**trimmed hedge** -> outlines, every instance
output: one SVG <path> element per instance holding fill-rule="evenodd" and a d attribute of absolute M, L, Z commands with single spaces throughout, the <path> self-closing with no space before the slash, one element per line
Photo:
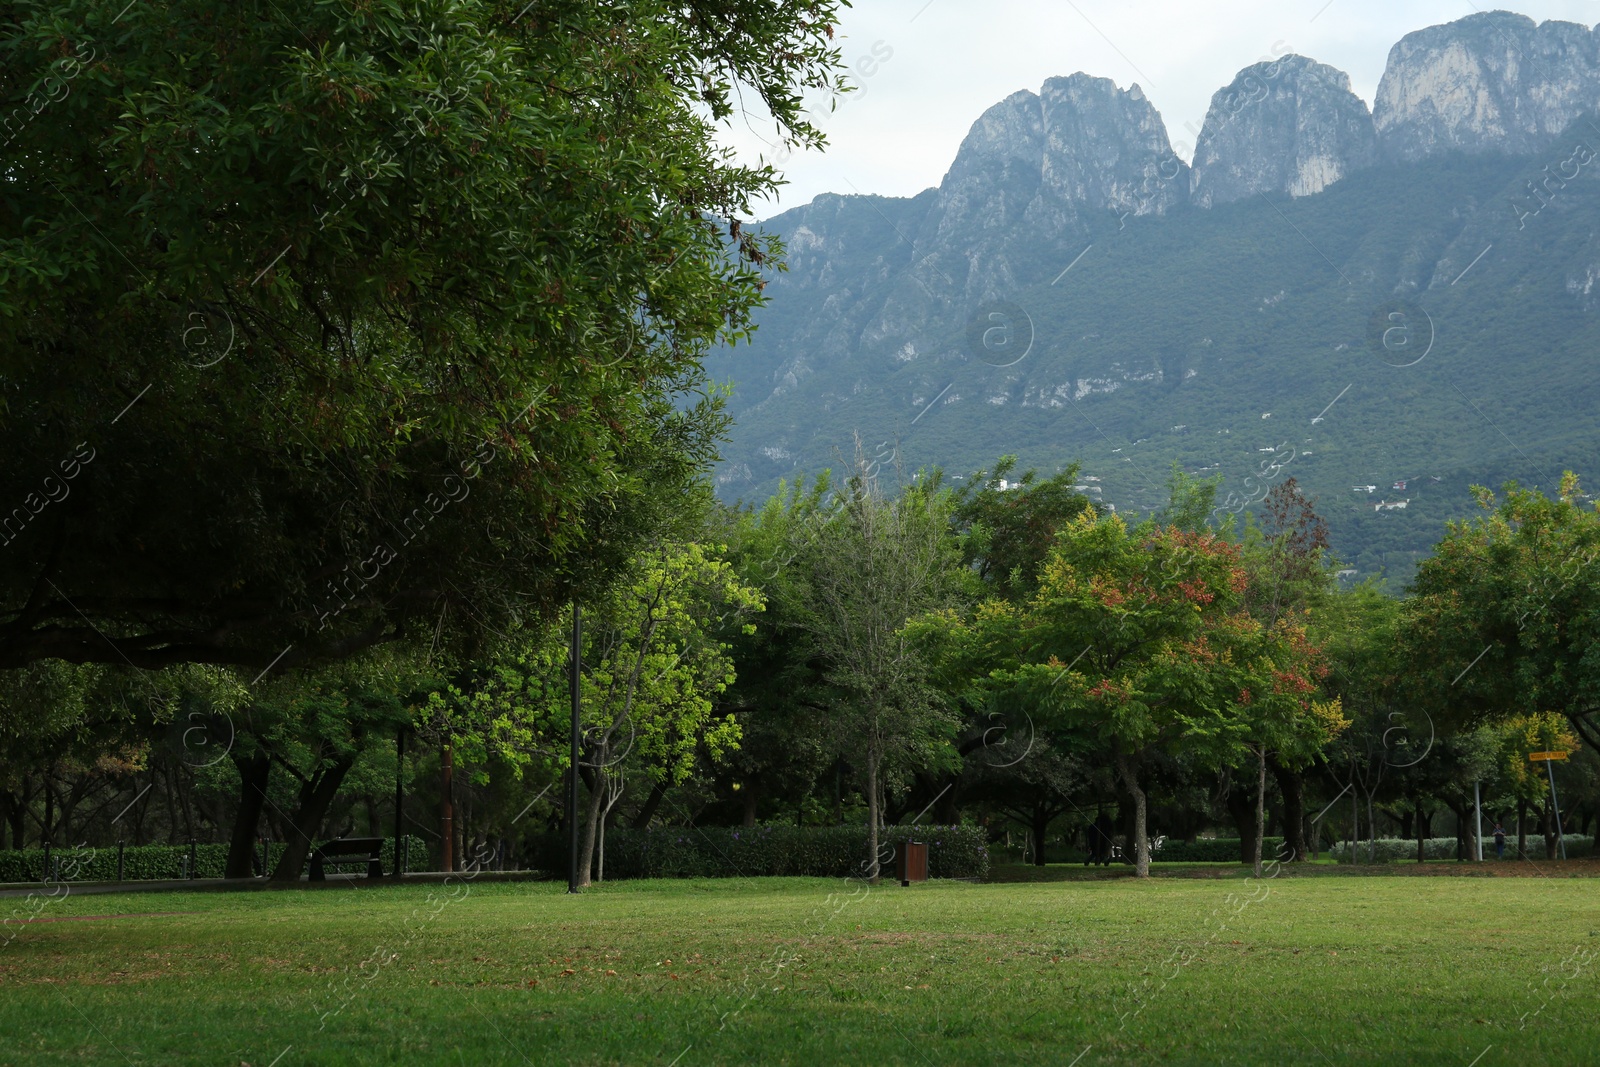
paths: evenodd
<path fill-rule="evenodd" d="M 184 877 L 184 865 L 189 853 L 190 845 L 130 846 L 124 849 L 123 876 L 124 881 L 178 879 Z M 52 864 L 62 882 L 115 881 L 117 874 L 117 846 L 97 848 L 58 848 L 51 851 Z M 44 849 L 34 849 L 0 851 L 0 883 L 42 882 L 47 879 Z M 195 846 L 195 878 L 222 878 L 225 868 L 228 845 L 224 844 L 199 844 Z M 431 867 L 427 843 L 417 836 L 408 837 L 407 870 L 425 870 Z M 388 837 L 384 843 L 381 855 L 385 873 L 394 870 L 394 840 Z M 276 864 L 286 846 L 275 841 L 269 846 L 271 862 Z M 354 867 L 338 867 L 338 871 L 351 872 Z"/>
<path fill-rule="evenodd" d="M 1161 848 L 1152 851 L 1152 860 L 1158 862 L 1186 862 L 1241 863 L 1241 841 L 1237 838 L 1198 839 L 1191 843 L 1169 838 L 1163 842 Z M 1280 856 L 1284 838 L 1269 836 L 1262 839 L 1262 857 L 1265 862 Z"/>
<path fill-rule="evenodd" d="M 1164 838 L 1158 847 L 1152 838 L 1152 862 L 1241 863 L 1241 844 L 1238 838 L 1198 839 L 1191 844 L 1176 838 Z M 1081 864 L 1086 857 L 1081 849 L 1064 849 L 1050 848 L 1045 852 L 1049 863 Z M 1270 836 L 1263 839 L 1262 857 L 1264 861 L 1270 861 L 1279 855 L 1283 842 L 1283 838 Z M 1126 850 L 1123 856 L 1112 860 L 1113 865 L 1132 863 Z"/>
<path fill-rule="evenodd" d="M 866 827 L 804 827 L 772 825 L 751 827 L 608 829 L 605 835 L 605 879 L 649 877 L 858 876 L 865 874 Z M 896 848 L 909 837 L 929 845 L 929 875 L 934 878 L 985 878 L 990 870 L 987 834 L 982 828 L 960 826 L 888 827 L 880 833 L 882 876 L 894 876 Z M 568 844 L 565 834 L 544 834 L 532 840 L 534 866 L 554 875 L 567 870 Z"/>
<path fill-rule="evenodd" d="M 1377 838 L 1375 863 L 1416 862 L 1417 844 L 1415 839 Z M 1452 860 L 1456 858 L 1457 839 L 1452 836 L 1425 839 L 1424 857 L 1430 860 Z M 1569 858 L 1588 857 L 1593 851 L 1593 840 L 1587 834 L 1564 834 L 1566 851 Z M 1528 834 L 1528 849 L 1530 856 L 1540 860 L 1544 859 L 1544 837 L 1538 834 Z M 1340 841 L 1327 850 L 1329 856 L 1342 863 L 1350 862 L 1348 841 Z M 1370 841 L 1362 840 L 1357 843 L 1356 860 L 1358 864 L 1368 863 Z M 1484 834 L 1484 854 L 1486 860 L 1494 858 L 1493 835 Z M 1515 834 L 1507 834 L 1506 859 L 1514 858 L 1516 842 Z M 1463 855 L 1470 857 L 1470 841 L 1464 848 Z"/>

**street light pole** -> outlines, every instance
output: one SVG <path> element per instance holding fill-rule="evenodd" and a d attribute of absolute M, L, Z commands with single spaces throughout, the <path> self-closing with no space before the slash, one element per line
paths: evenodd
<path fill-rule="evenodd" d="M 1552 804 L 1555 821 L 1556 834 L 1560 850 L 1560 856 L 1564 862 L 1567 858 L 1564 842 L 1564 836 L 1552 765 L 1553 761 L 1545 760 L 1552 794 Z"/>
<path fill-rule="evenodd" d="M 573 604 L 571 642 L 569 657 L 571 711 L 570 746 L 570 762 L 567 805 L 569 828 L 569 893 L 577 893 L 579 889 L 579 842 L 578 819 L 579 785 L 578 765 L 580 754 L 579 738 L 581 705 L 581 611 L 575 599 Z"/>
<path fill-rule="evenodd" d="M 1478 780 L 1474 783 L 1474 804 L 1475 826 L 1474 845 L 1475 861 L 1483 862 L 1481 803 L 1481 784 Z"/>
<path fill-rule="evenodd" d="M 400 878 L 405 872 L 407 864 L 403 846 L 404 836 L 403 814 L 404 794 L 405 727 L 402 723 L 397 733 L 397 744 L 396 748 L 397 762 L 395 784 L 395 819 L 394 823 L 395 845 L 394 855 L 395 863 L 395 877 Z"/>

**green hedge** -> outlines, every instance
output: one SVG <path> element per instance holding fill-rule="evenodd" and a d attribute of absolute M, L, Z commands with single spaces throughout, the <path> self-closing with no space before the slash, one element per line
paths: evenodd
<path fill-rule="evenodd" d="M 1159 845 L 1152 839 L 1152 862 L 1167 862 L 1241 863 L 1240 838 L 1222 838 L 1198 839 L 1191 844 L 1175 838 L 1164 838 Z M 1045 851 L 1048 863 L 1082 864 L 1086 857 L 1082 849 L 1050 847 Z M 1270 836 L 1263 839 L 1263 861 L 1269 861 L 1279 855 L 1283 842 L 1283 838 Z M 1125 854 L 1113 860 L 1113 865 L 1131 863 L 1131 854 Z M 1014 847 L 1011 851 L 1020 860 L 1020 850 Z"/>
<path fill-rule="evenodd" d="M 1178 839 L 1166 839 L 1161 848 L 1152 852 L 1152 860 L 1160 862 L 1190 862 L 1241 863 L 1241 841 L 1237 838 L 1212 838 L 1208 839 L 1198 839 L 1191 843 Z M 1269 861 L 1279 856 L 1283 845 L 1283 838 L 1268 836 L 1262 841 L 1262 856 L 1264 861 Z"/>
<path fill-rule="evenodd" d="M 802 827 L 774 825 L 751 827 L 608 829 L 605 836 L 605 876 L 608 880 L 644 877 L 859 876 L 865 872 L 866 827 Z M 886 877 L 894 876 L 896 848 L 911 837 L 929 845 L 929 875 L 935 878 L 985 878 L 990 870 L 986 831 L 976 827 L 950 826 L 894 827 L 880 833 L 882 874 Z M 567 871 L 569 842 L 563 834 L 546 834 L 532 840 L 534 866 L 554 875 Z"/>
<path fill-rule="evenodd" d="M 1416 861 L 1417 842 L 1413 839 L 1379 838 L 1374 851 L 1370 847 L 1375 843 L 1364 840 L 1357 842 L 1356 859 L 1357 864 Z M 1455 860 L 1457 853 L 1457 838 L 1451 837 L 1425 838 L 1424 857 L 1429 860 Z M 1572 858 L 1589 857 L 1593 850 L 1593 841 L 1587 834 L 1564 834 L 1567 857 Z M 1545 848 L 1543 835 L 1529 833 L 1527 840 L 1528 855 L 1538 860 L 1544 860 Z M 1341 841 L 1328 848 L 1328 855 L 1340 862 L 1349 862 L 1349 841 Z M 1484 841 L 1484 855 L 1486 860 L 1495 858 L 1493 836 L 1485 832 Z M 1512 833 L 1507 835 L 1506 859 L 1515 858 L 1516 836 Z M 1463 855 L 1471 858 L 1470 841 L 1463 847 Z M 1375 850 L 1375 860 L 1368 859 Z"/>
<path fill-rule="evenodd" d="M 189 845 L 148 845 L 126 847 L 123 859 L 123 877 L 126 881 L 179 879 L 184 876 L 184 865 L 190 849 Z M 117 846 L 99 848 L 55 849 L 51 850 L 52 866 L 58 866 L 60 880 L 81 882 L 114 881 L 117 875 Z M 46 879 L 44 849 L 34 849 L 0 851 L 0 883 L 40 882 Z M 200 878 L 222 878 L 229 846 L 223 844 L 200 844 L 195 846 L 194 876 Z M 427 843 L 415 835 L 408 838 L 407 870 L 425 870 L 431 867 Z M 394 871 L 394 841 L 390 837 L 383 844 L 382 863 L 386 873 Z M 271 862 L 276 863 L 286 847 L 276 842 L 269 845 Z M 334 868 L 346 873 L 357 870 L 354 866 Z"/>

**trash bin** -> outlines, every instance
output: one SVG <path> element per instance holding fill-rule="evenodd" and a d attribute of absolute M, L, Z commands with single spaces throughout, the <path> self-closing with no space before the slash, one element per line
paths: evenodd
<path fill-rule="evenodd" d="M 912 882 L 928 881 L 928 848 L 927 843 L 908 841 L 902 843 L 897 851 L 897 868 L 899 877 L 903 885 L 908 885 Z"/>

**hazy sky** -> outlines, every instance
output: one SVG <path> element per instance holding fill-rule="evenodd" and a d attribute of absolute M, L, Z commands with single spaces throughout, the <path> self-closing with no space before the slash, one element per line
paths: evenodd
<path fill-rule="evenodd" d="M 1214 0 L 1184 3 L 1173 0 L 859 0 L 842 18 L 843 54 L 860 88 L 819 120 L 831 143 L 826 153 L 796 153 L 782 166 L 788 181 L 779 203 L 758 207 L 759 218 L 805 203 L 822 191 L 908 196 L 938 184 L 973 121 L 988 107 L 1019 89 L 1036 90 L 1050 77 L 1081 71 L 1112 79 L 1123 89 L 1136 82 L 1161 113 L 1176 150 L 1187 159 L 1213 93 L 1244 67 L 1292 51 L 1348 72 L 1355 93 L 1371 104 L 1391 46 L 1407 32 L 1491 8 L 1469 0 Z M 1598 0 L 1513 0 L 1500 6 L 1542 21 L 1554 19 L 1593 25 L 1600 17 Z M 773 157 L 772 130 L 752 116 L 737 119 L 725 138 L 744 158 Z"/>

